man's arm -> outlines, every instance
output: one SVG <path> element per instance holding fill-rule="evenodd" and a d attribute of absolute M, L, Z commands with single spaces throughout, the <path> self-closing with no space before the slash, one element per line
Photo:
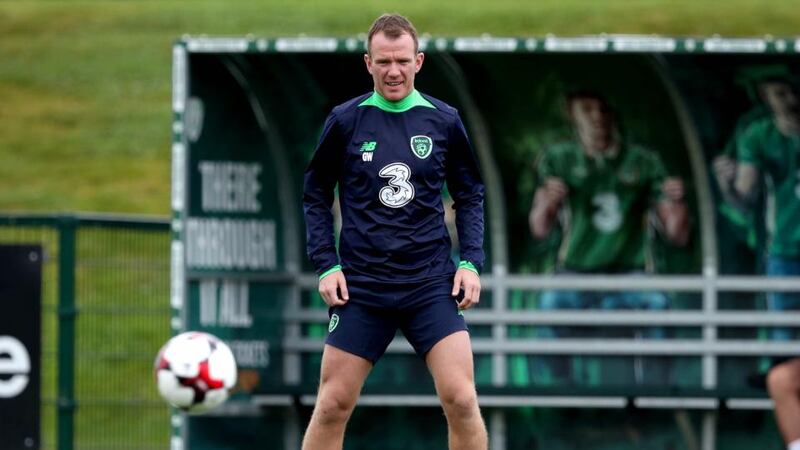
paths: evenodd
<path fill-rule="evenodd" d="M 749 162 L 738 162 L 726 155 L 722 155 L 715 158 L 713 164 L 714 174 L 721 192 L 725 201 L 740 210 L 746 210 L 752 207 L 757 200 L 760 192 L 760 173 L 757 167 L 753 164 Z"/>
<path fill-rule="evenodd" d="M 306 226 L 307 253 L 319 277 L 319 291 L 324 301 L 331 306 L 344 303 L 348 298 L 346 285 L 336 250 L 333 228 L 332 206 L 335 186 L 340 176 L 343 159 L 343 145 L 336 117 L 332 112 L 327 119 L 317 147 L 304 175 L 303 207 Z"/>
<path fill-rule="evenodd" d="M 456 212 L 456 227 L 460 245 L 461 262 L 455 276 L 453 290 L 454 297 L 463 288 L 465 297 L 459 303 L 459 309 L 466 309 L 479 302 L 480 292 L 480 282 L 478 274 L 482 268 L 484 261 L 483 241 L 484 229 L 484 185 L 471 147 L 461 120 L 457 118 L 451 128 L 449 139 L 448 156 L 446 170 L 446 179 L 449 191 L 454 202 L 453 207 Z"/>
<path fill-rule="evenodd" d="M 736 159 L 726 155 L 721 155 L 715 158 L 713 164 L 714 173 L 725 201 L 741 211 L 746 211 L 752 208 L 758 201 L 761 185 L 760 162 L 762 158 L 764 146 L 764 122 L 755 122 L 750 125 L 740 134 L 735 137 L 736 149 Z"/>
<path fill-rule="evenodd" d="M 684 199 L 685 193 L 683 182 L 681 179 L 674 177 L 667 177 L 661 185 L 662 199 L 656 204 L 656 213 L 663 227 L 666 238 L 669 242 L 679 246 L 683 246 L 687 244 L 690 236 L 690 229 L 688 208 Z"/>
<path fill-rule="evenodd" d="M 556 221 L 560 209 L 568 192 L 568 188 L 561 178 L 554 177 L 550 177 L 545 180 L 544 184 L 537 189 L 534 195 L 533 203 L 528 217 L 530 230 L 534 238 L 538 239 L 542 239 L 548 236 L 552 229 Z"/>

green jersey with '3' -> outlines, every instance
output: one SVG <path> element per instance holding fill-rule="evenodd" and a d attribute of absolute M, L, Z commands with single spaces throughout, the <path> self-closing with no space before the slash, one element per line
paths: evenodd
<path fill-rule="evenodd" d="M 568 226 L 562 247 L 561 264 L 567 270 L 608 273 L 645 270 L 645 251 L 647 243 L 647 214 L 653 204 L 659 200 L 665 172 L 663 164 L 655 153 L 639 146 L 622 144 L 618 150 L 607 155 L 594 157 L 587 155 L 582 146 L 576 142 L 567 142 L 550 147 L 544 154 L 538 165 L 538 173 L 540 184 L 548 177 L 558 177 L 569 187 L 565 206 L 568 212 Z"/>
<path fill-rule="evenodd" d="M 774 222 L 774 228 L 771 234 L 769 249 L 771 255 L 794 257 L 800 256 L 800 166 L 800 135 L 786 136 L 777 129 L 771 117 L 766 117 L 751 124 L 742 134 L 737 143 L 738 158 L 740 162 L 753 164 L 763 175 L 770 179 L 774 190 L 774 219 L 767 222 Z"/>

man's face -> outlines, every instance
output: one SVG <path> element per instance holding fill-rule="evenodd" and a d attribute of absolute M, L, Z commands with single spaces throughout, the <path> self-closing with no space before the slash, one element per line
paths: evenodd
<path fill-rule="evenodd" d="M 414 88 L 414 82 L 415 74 L 420 70 L 424 57 L 422 53 L 416 52 L 413 39 L 410 34 L 404 33 L 396 39 L 390 39 L 381 31 L 373 36 L 370 47 L 370 52 L 364 56 L 366 66 L 374 81 L 374 89 L 387 100 L 394 101 L 401 100 L 411 93 Z"/>
<path fill-rule="evenodd" d="M 783 82 L 766 82 L 761 85 L 761 92 L 765 101 L 774 114 L 780 115 L 783 114 L 800 114 L 800 102 L 797 91 L 790 84 Z"/>
<path fill-rule="evenodd" d="M 572 100 L 570 104 L 570 114 L 573 120 L 579 135 L 594 139 L 608 139 L 611 135 L 613 124 L 613 120 L 612 115 L 608 107 L 603 101 L 593 98 L 581 98 L 579 97 Z"/>

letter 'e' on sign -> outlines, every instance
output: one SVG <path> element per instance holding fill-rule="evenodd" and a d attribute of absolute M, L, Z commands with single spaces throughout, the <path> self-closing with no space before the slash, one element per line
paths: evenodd
<path fill-rule="evenodd" d="M 0 295 L 0 307 L 3 312 L 0 316 L 0 450 L 39 449 L 41 445 L 40 440 L 41 316 L 41 296 L 43 252 L 39 245 L 0 245 Z"/>
<path fill-rule="evenodd" d="M 17 339 L 12 336 L 0 336 L 0 398 L 12 398 L 21 394 L 29 383 L 29 374 L 31 369 L 30 358 L 27 350 L 23 344 Z"/>

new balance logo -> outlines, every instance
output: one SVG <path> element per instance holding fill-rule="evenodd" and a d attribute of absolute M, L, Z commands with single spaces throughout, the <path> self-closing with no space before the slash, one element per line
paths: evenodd
<path fill-rule="evenodd" d="M 371 162 L 373 158 L 373 153 L 377 146 L 377 141 L 364 141 L 360 149 L 362 153 L 362 160 L 365 162 Z"/>

